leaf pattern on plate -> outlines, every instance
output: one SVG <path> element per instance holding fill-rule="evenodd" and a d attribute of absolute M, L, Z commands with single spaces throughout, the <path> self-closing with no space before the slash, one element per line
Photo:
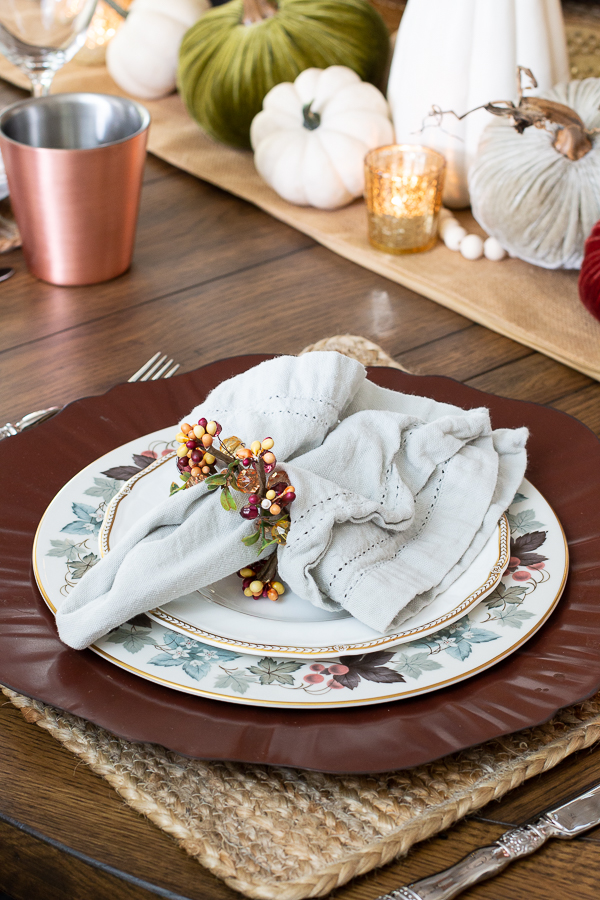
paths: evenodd
<path fill-rule="evenodd" d="M 103 639 L 106 643 L 120 646 L 125 653 L 133 657 L 155 651 L 143 664 L 158 669 L 178 669 L 179 684 L 203 682 L 207 689 L 244 696 L 252 686 L 256 690 L 301 691 L 312 696 L 320 696 L 339 690 L 354 692 L 366 683 L 393 684 L 422 679 L 427 672 L 445 668 L 444 655 L 461 664 L 471 657 L 476 645 L 500 639 L 503 629 L 520 629 L 534 614 L 525 608 L 529 596 L 551 577 L 546 568 L 547 557 L 539 552 L 548 537 L 543 523 L 538 521 L 533 507 L 520 512 L 510 511 L 508 517 L 511 527 L 511 560 L 502 580 L 481 604 L 486 616 L 473 623 L 470 617 L 477 614 L 477 608 L 462 619 L 428 637 L 404 644 L 396 649 L 377 651 L 354 656 L 346 655 L 322 661 L 243 656 L 243 651 L 237 652 L 207 645 L 180 633 L 161 629 L 148 616 L 141 614 L 115 629 Z M 71 508 L 75 519 L 61 528 L 61 534 L 51 541 L 47 556 L 65 559 L 65 575 L 61 593 L 66 593 L 100 560 L 88 543 L 98 534 L 107 505 L 120 488 L 121 483 L 144 469 L 160 456 L 172 452 L 170 445 L 163 441 L 132 455 L 134 465 L 117 465 L 95 476 L 83 494 L 100 499 L 97 508 L 83 502 L 73 502 Z M 512 504 L 528 502 L 527 496 L 518 492 Z M 78 542 L 74 537 L 62 535 L 81 535 L 84 539 Z"/>

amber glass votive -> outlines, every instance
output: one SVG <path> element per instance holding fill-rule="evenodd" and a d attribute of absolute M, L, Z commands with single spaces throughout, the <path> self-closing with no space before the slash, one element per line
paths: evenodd
<path fill-rule="evenodd" d="M 428 250 L 435 244 L 437 233 L 437 219 L 441 205 L 445 171 L 445 159 L 441 154 L 425 146 L 400 144 L 386 146 L 370 151 L 365 158 L 365 196 L 367 208 L 369 242 L 378 249 L 393 254 L 413 253 Z"/>

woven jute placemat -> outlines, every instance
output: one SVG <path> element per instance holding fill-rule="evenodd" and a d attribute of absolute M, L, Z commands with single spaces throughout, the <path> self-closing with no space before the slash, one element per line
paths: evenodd
<path fill-rule="evenodd" d="M 227 762 L 208 762 L 186 758 L 161 746 L 124 740 L 85 720 L 2 687 L 3 692 L 30 723 L 39 725 L 106 780 L 129 805 L 166 832 L 190 855 L 233 888 L 251 897 L 271 900 L 293 900 L 323 896 L 356 877 L 406 854 L 413 844 L 430 837 L 532 777 L 551 768 L 571 754 L 600 740 L 600 693 L 584 703 L 562 710 L 546 724 L 506 736 L 412 769 L 376 775 L 333 775 L 296 769 Z M 340 334 L 307 347 L 303 352 L 335 349 L 368 365 L 400 366 L 377 345 L 361 337 Z"/>
<path fill-rule="evenodd" d="M 368 243 L 366 215 L 362 199 L 334 212 L 295 206 L 281 199 L 257 174 L 250 151 L 236 150 L 218 143 L 206 136 L 189 116 L 178 94 L 155 101 L 144 101 L 152 116 L 148 150 L 171 164 L 251 202 L 345 258 L 405 286 L 489 328 L 600 380 L 600 324 L 579 302 L 576 271 L 549 271 L 512 258 L 496 264 L 485 259 L 468 262 L 459 253 L 450 251 L 440 241 L 430 252 L 396 257 L 373 249 Z M 600 40 L 599 19 L 592 17 L 566 25 L 574 77 L 584 77 L 593 71 Z M 103 67 L 85 67 L 73 61 L 56 75 L 53 90 L 122 93 Z M 28 87 L 27 78 L 0 56 L 0 77 Z M 469 232 L 483 233 L 468 211 L 458 215 Z"/>

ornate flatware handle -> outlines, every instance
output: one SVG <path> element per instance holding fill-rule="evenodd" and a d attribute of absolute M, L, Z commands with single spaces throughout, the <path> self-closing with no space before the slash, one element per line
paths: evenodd
<path fill-rule="evenodd" d="M 514 860 L 528 855 L 536 851 L 553 833 L 538 823 L 536 826 L 527 826 L 509 831 L 497 841 L 486 847 L 475 850 L 458 863 L 442 872 L 406 886 L 382 896 L 377 900 L 451 900 L 468 888 L 499 873 Z"/>

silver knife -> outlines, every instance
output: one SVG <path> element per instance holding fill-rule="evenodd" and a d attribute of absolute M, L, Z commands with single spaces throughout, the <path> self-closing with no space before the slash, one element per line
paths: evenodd
<path fill-rule="evenodd" d="M 466 889 L 499 873 L 515 860 L 532 854 L 550 838 L 570 839 L 600 824 L 600 783 L 593 788 L 573 799 L 543 814 L 531 824 L 507 831 L 499 839 L 489 846 L 475 850 L 458 863 L 442 872 L 381 896 L 376 900 L 451 900 Z"/>
<path fill-rule="evenodd" d="M 50 407 L 50 408 L 33 412 L 26 415 L 19 421 L 14 424 L 8 423 L 0 427 L 0 440 L 10 436 L 13 436 L 51 417 L 60 411 L 63 407 Z"/>

